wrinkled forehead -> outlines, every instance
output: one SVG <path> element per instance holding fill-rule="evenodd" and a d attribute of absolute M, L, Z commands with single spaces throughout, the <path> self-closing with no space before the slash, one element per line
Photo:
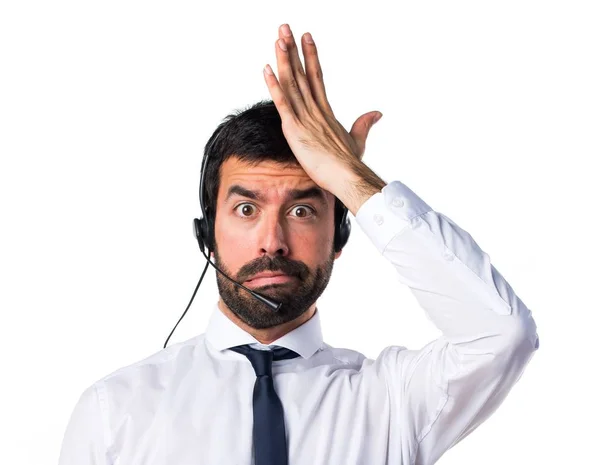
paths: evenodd
<path fill-rule="evenodd" d="M 295 177 L 309 181 L 312 181 L 301 166 L 298 164 L 277 162 L 273 160 L 263 160 L 257 163 L 252 163 L 248 161 L 244 161 L 234 155 L 228 158 L 221 166 L 220 170 L 222 182 L 228 178 L 237 177 L 244 177 L 249 178 L 253 177 L 268 176 L 274 177 L 281 176 Z"/>
<path fill-rule="evenodd" d="M 334 201 L 332 194 L 322 189 L 309 177 L 301 166 L 289 166 L 268 160 L 255 165 L 239 161 L 235 158 L 230 158 L 223 163 L 221 170 L 221 178 L 217 200 L 219 204 L 226 203 L 236 196 L 242 196 L 266 203 L 281 202 L 302 198 L 311 198 L 321 201 L 325 206 Z"/>

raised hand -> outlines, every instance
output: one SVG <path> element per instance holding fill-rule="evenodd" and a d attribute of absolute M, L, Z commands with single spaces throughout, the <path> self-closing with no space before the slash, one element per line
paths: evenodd
<path fill-rule="evenodd" d="M 288 25 L 284 24 L 279 29 L 279 37 L 275 45 L 279 80 L 269 65 L 265 67 L 264 76 L 274 103 L 282 119 L 282 130 L 295 156 L 309 177 L 322 188 L 332 192 L 336 190 L 335 179 L 341 172 L 359 172 L 358 164 L 362 164 L 361 160 L 365 150 L 367 136 L 371 127 L 382 116 L 379 111 L 371 111 L 357 118 L 349 134 L 335 117 L 326 96 L 322 70 L 318 57 L 317 50 L 309 32 L 304 34 L 301 41 L 306 69 L 305 73 L 293 35 Z"/>

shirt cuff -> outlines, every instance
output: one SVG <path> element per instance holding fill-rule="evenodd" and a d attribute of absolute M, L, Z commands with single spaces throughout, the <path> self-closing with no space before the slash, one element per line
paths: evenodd
<path fill-rule="evenodd" d="M 362 204 L 355 216 L 356 221 L 374 244 L 378 251 L 382 254 L 390 241 L 397 235 L 410 226 L 414 218 L 432 210 L 428 204 L 403 183 L 399 181 L 392 181 L 383 187 L 382 191 L 375 194 Z"/>

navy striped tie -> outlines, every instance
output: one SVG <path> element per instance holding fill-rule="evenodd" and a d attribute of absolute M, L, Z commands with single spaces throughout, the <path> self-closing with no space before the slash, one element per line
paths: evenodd
<path fill-rule="evenodd" d="M 257 376 L 254 387 L 253 396 L 253 440 L 255 465 L 288 465 L 288 453 L 282 404 L 274 388 L 272 374 L 272 361 L 300 357 L 297 353 L 285 348 L 276 348 L 272 351 L 255 349 L 245 345 L 229 348 L 246 356 L 250 361 Z"/>

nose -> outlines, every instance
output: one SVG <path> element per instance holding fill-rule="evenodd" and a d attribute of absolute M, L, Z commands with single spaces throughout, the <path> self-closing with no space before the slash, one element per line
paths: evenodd
<path fill-rule="evenodd" d="M 286 231 L 283 224 L 279 220 L 278 215 L 269 215 L 263 222 L 262 226 L 259 230 L 258 244 L 260 249 L 259 251 L 261 255 L 267 254 L 271 257 L 278 255 L 287 256 L 289 252 L 289 247 L 286 238 Z"/>

